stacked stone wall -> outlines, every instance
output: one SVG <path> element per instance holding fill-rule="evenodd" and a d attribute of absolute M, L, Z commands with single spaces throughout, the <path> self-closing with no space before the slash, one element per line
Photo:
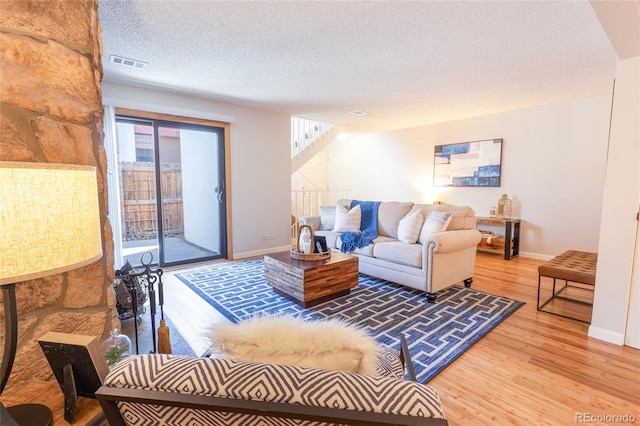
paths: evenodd
<path fill-rule="evenodd" d="M 104 256 L 97 262 L 67 273 L 19 283 L 16 287 L 19 318 L 19 338 L 17 355 L 6 391 L 35 379 L 52 379 L 52 373 L 37 342 L 38 337 L 49 331 L 92 335 L 104 340 L 112 328 L 120 327 L 111 286 L 114 277 L 112 232 L 107 217 L 106 157 L 103 142 L 103 108 L 101 103 L 102 53 L 97 0 L 0 0 L 0 160 L 26 162 L 89 165 L 97 168 Z M 0 346 L 4 344 L 4 327 L 0 325 Z M 4 322 L 4 312 L 0 303 L 0 320 Z"/>

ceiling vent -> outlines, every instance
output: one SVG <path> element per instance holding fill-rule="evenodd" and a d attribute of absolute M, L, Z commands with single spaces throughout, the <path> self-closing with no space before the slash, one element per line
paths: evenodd
<path fill-rule="evenodd" d="M 126 58 L 113 55 L 111 55 L 109 61 L 113 63 L 135 68 L 140 69 L 145 69 L 148 64 L 148 63 L 136 60 Z"/>
<path fill-rule="evenodd" d="M 368 112 L 359 110 L 353 110 L 349 111 L 349 114 L 356 116 L 365 116 L 369 114 Z"/>

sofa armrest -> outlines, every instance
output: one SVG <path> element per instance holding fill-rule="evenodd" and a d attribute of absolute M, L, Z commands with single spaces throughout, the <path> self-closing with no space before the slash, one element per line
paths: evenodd
<path fill-rule="evenodd" d="M 303 216 L 303 217 L 299 219 L 299 224 L 302 225 L 307 225 L 311 226 L 314 232 L 320 230 L 321 224 L 321 217 L 319 216 Z"/>
<path fill-rule="evenodd" d="M 468 230 L 462 230 L 448 231 L 432 234 L 431 235 L 424 244 L 424 250 L 428 250 L 429 245 L 434 243 L 434 253 L 449 253 L 475 246 L 481 241 L 481 233 L 475 229 L 470 229 Z"/>

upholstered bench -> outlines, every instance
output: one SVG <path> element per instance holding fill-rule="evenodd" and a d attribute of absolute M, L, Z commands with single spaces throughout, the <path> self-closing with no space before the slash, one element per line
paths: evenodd
<path fill-rule="evenodd" d="M 253 424 L 285 426 L 290 425 L 318 426 L 323 425 L 447 425 L 438 394 L 429 386 L 406 380 L 295 366 L 260 363 L 218 358 L 193 357 L 159 354 L 149 354 L 130 357 L 115 366 L 107 376 L 96 395 L 111 425 L 129 425 L 156 424 L 175 425 L 192 424 L 232 426 Z"/>
<path fill-rule="evenodd" d="M 544 307 L 555 298 L 567 300 L 583 304 L 592 305 L 592 303 L 562 295 L 561 293 L 571 287 L 573 283 L 580 284 L 579 288 L 593 291 L 595 286 L 595 281 L 597 261 L 597 253 L 569 250 L 548 261 L 538 267 L 539 276 L 538 283 L 537 310 L 574 319 L 578 319 L 571 316 L 549 311 L 544 311 Z M 541 302 L 541 286 L 543 277 L 547 277 L 553 279 L 551 298 Z M 564 286 L 556 290 L 556 280 L 560 280 L 564 281 Z"/>

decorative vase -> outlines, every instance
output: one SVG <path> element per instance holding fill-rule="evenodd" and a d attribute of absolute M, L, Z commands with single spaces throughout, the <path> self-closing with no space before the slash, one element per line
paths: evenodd
<path fill-rule="evenodd" d="M 102 351 L 108 366 L 110 369 L 116 364 L 131 355 L 131 341 L 128 336 L 121 334 L 118 328 L 111 330 L 110 337 L 105 340 L 102 345 Z"/>
<path fill-rule="evenodd" d="M 313 250 L 312 251 L 311 233 L 310 229 L 311 229 L 308 225 L 304 225 L 301 227 L 301 231 L 298 244 L 299 251 L 305 254 L 311 254 Z"/>
<path fill-rule="evenodd" d="M 497 218 L 504 219 L 511 218 L 512 203 L 510 199 L 508 198 L 507 194 L 503 194 L 498 202 L 497 213 Z"/>

